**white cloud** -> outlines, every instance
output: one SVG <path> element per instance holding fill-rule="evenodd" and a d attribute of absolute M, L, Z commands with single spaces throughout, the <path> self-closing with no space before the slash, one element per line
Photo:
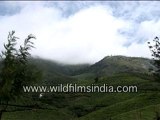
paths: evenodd
<path fill-rule="evenodd" d="M 114 54 L 118 53 L 123 52 L 121 47 L 126 40 L 122 36 L 117 33 L 117 30 L 121 28 L 125 25 L 124 21 L 116 19 L 109 11 L 108 13 L 106 8 L 100 7 L 92 7 L 83 10 L 70 17 L 67 19 L 61 19 L 63 20 L 56 22 L 56 26 L 52 25 L 51 24 L 49 28 L 47 27 L 48 31 L 53 31 L 42 35 L 47 35 L 43 38 L 47 37 L 51 37 L 47 39 L 50 40 L 52 35 L 52 41 L 46 43 L 47 48 L 51 50 L 50 52 L 51 56 L 48 56 L 53 59 L 59 60 L 62 62 L 69 62 L 73 63 L 86 62 L 94 62 L 100 59 L 109 54 Z M 48 57 L 44 51 L 44 57 Z M 40 42 L 41 46 L 45 45 Z"/>
<path fill-rule="evenodd" d="M 131 44 L 130 47 L 128 47 L 126 54 L 128 56 L 144 57 L 147 57 L 151 58 L 149 48 L 148 50 L 148 45 L 146 41 L 144 44 L 140 44 L 136 43 Z"/>
<path fill-rule="evenodd" d="M 145 21 L 140 23 L 139 28 L 137 31 L 137 35 L 136 33 L 137 38 L 140 38 L 138 39 L 142 38 L 142 41 L 144 39 L 148 40 L 152 39 L 156 36 L 160 34 L 160 18 L 159 20 L 155 20 Z"/>
<path fill-rule="evenodd" d="M 0 39 L 0 43 L 4 42 L 3 40 L 7 38 L 7 33 L 12 29 L 16 31 L 17 36 L 23 39 L 29 34 L 32 33 L 38 38 L 34 41 L 35 43 L 36 49 L 32 51 L 33 55 L 38 55 L 38 56 L 62 62 L 69 63 L 93 63 L 99 60 L 108 55 L 117 55 L 140 56 L 149 57 L 150 55 L 149 51 L 146 44 L 141 44 L 136 41 L 132 41 L 132 44 L 128 48 L 123 46 L 128 42 L 128 37 L 124 35 L 119 33 L 119 30 L 123 29 L 129 29 L 135 27 L 133 21 L 114 16 L 111 8 L 103 5 L 96 5 L 84 8 L 75 13 L 68 17 L 63 17 L 61 10 L 54 7 L 45 7 L 44 4 L 40 4 L 34 5 L 29 4 L 24 6 L 20 13 L 15 14 L 11 16 L 5 16 L 0 19 L 0 36 L 2 36 Z M 154 21 L 145 21 L 140 24 L 134 38 L 138 39 L 145 36 L 147 38 L 151 38 L 160 30 L 154 27 L 156 26 L 160 26 L 160 22 Z M 2 44 L 0 44 L 0 48 L 2 48 Z M 155 33 L 152 29 L 154 29 Z"/>

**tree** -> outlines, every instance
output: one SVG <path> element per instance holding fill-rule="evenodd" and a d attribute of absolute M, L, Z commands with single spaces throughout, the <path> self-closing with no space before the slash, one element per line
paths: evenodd
<path fill-rule="evenodd" d="M 16 49 L 17 39 L 19 39 L 19 38 L 14 36 L 15 32 L 16 31 L 11 31 L 13 32 L 9 32 L 8 39 L 8 43 L 3 45 L 5 49 L 6 50 L 2 51 L 1 59 L 2 57 L 2 68 L 0 72 L 0 101 L 1 103 L 5 103 L 5 107 L 4 104 L 2 108 L 0 111 L 0 120 L 2 116 L 2 113 L 6 111 L 8 104 L 9 101 L 11 100 L 15 100 L 16 98 L 17 97 L 21 95 L 22 91 L 22 86 L 27 84 L 33 81 L 40 79 L 39 71 L 34 70 L 28 61 L 31 54 L 29 52 L 33 47 L 34 49 L 33 42 L 31 42 L 31 39 L 35 39 L 36 38 L 32 35 L 28 35 L 28 36 L 24 41 L 23 47 L 21 44 L 19 49 Z"/>
<path fill-rule="evenodd" d="M 154 73 L 154 76 L 156 80 L 160 80 L 160 41 L 158 37 L 156 37 L 153 39 L 153 43 L 148 42 L 150 51 L 151 51 L 153 58 L 155 67 L 157 68 Z"/>
<path fill-rule="evenodd" d="M 94 79 L 95 83 L 97 83 L 99 79 L 99 77 L 98 76 Z"/>

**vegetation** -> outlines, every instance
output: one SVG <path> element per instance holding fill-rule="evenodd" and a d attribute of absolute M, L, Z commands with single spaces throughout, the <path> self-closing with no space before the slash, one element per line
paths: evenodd
<path fill-rule="evenodd" d="M 155 119 L 159 112 L 160 96 L 159 89 L 160 83 L 153 80 L 153 76 L 149 73 L 148 68 L 153 67 L 152 60 L 140 58 L 133 58 L 121 56 L 113 56 L 111 57 L 106 57 L 107 59 L 99 61 L 93 65 L 89 66 L 88 65 L 79 71 L 79 65 L 77 70 L 74 65 L 73 69 L 75 74 L 72 73 L 72 76 L 66 72 L 61 72 L 71 68 L 70 66 L 57 64 L 54 62 L 50 62 L 40 59 L 36 59 L 32 58 L 28 61 L 36 65 L 39 69 L 43 70 L 44 76 L 43 80 L 44 84 L 48 84 L 52 85 L 55 83 L 69 83 L 73 82 L 78 84 L 89 85 L 95 82 L 94 80 L 96 75 L 94 73 L 94 69 L 101 71 L 111 69 L 114 71 L 115 68 L 117 72 L 113 72 L 108 75 L 102 72 L 96 84 L 101 85 L 105 83 L 111 85 L 117 86 L 118 85 L 138 85 L 138 93 L 49 93 L 40 99 L 36 95 L 33 102 L 32 96 L 29 101 L 29 99 L 21 99 L 21 101 L 16 101 L 23 106 L 33 106 L 28 108 L 15 106 L 8 106 L 7 111 L 3 115 L 2 119 L 13 119 L 11 120 L 26 119 L 37 120 L 41 118 L 48 120 L 52 120 L 54 118 L 58 120 L 68 119 L 73 120 L 92 120 L 97 119 L 102 120 L 106 119 L 121 120 L 133 120 L 140 119 L 144 120 L 149 119 L 147 120 Z M 112 64 L 119 64 L 120 67 L 107 66 L 110 68 L 106 66 L 110 60 L 113 61 Z M 132 69 L 136 66 L 144 66 L 147 66 L 140 69 Z M 123 66 L 127 66 L 130 71 L 125 72 L 122 70 L 127 68 Z M 62 76 L 58 78 L 60 79 L 55 79 L 57 76 Z M 18 112 L 8 112 L 14 110 Z M 98 64 L 101 64 L 101 67 L 98 67 Z M 131 66 L 127 61 L 130 61 Z M 92 67 L 96 65 L 96 68 Z M 48 75 L 51 75 L 49 79 Z M 32 114 L 29 116 L 26 114 Z M 29 94 L 28 92 L 24 95 Z M 145 61 L 144 64 L 142 61 Z M 121 59 L 118 58 L 121 57 Z"/>
<path fill-rule="evenodd" d="M 157 70 L 154 71 L 154 75 L 156 80 L 160 80 L 160 42 L 158 37 L 155 37 L 152 44 L 149 42 L 148 41 L 149 47 L 150 48 L 154 61 L 154 65 L 156 66 Z"/>
<path fill-rule="evenodd" d="M 146 58 L 129 57 L 121 56 L 108 56 L 104 58 L 100 61 L 92 65 L 70 65 L 60 64 L 53 61 L 46 60 L 39 58 L 32 58 L 28 50 L 29 50 L 33 47 L 33 43 L 30 41 L 33 36 L 28 37 L 29 42 L 27 44 L 27 38 L 25 41 L 24 46 L 21 46 L 19 50 L 15 49 L 16 41 L 18 38 L 14 36 L 14 32 L 11 32 L 9 35 L 7 44 L 5 44 L 5 51 L 3 52 L 2 61 L 0 62 L 1 70 L 0 98 L 1 102 L 0 108 L 2 114 L 3 112 L 2 120 L 29 120 L 37 120 L 41 119 L 46 120 L 50 120 L 54 119 L 59 120 L 124 120 L 159 120 L 160 110 L 160 82 L 154 79 L 153 73 L 151 74 L 150 70 L 157 71 L 157 66 L 155 66 L 154 61 Z M 62 93 L 46 93 L 41 97 L 38 96 L 42 93 L 23 93 L 20 86 L 31 84 L 34 80 L 36 85 L 50 85 L 72 83 L 76 83 L 79 85 L 89 85 L 93 84 L 100 85 L 106 84 L 116 86 L 121 85 L 123 86 L 128 85 L 134 85 L 138 87 L 138 92 L 132 93 Z M 26 51 L 27 46 L 31 48 Z M 39 74 L 42 70 L 43 75 Z M 42 77 L 42 81 L 38 80 Z M 34 63 L 34 66 L 30 65 Z"/>
<path fill-rule="evenodd" d="M 3 51 L 1 56 L 2 58 L 2 69 L 0 75 L 0 94 L 1 98 L 0 99 L 0 103 L 4 105 L 1 108 L 0 115 L 0 119 L 1 117 L 3 112 L 5 112 L 8 106 L 9 102 L 10 101 L 15 99 L 21 94 L 22 90 L 21 90 L 23 85 L 25 85 L 28 83 L 37 79 L 39 79 L 37 72 L 38 71 L 34 72 L 33 69 L 29 66 L 28 61 L 28 59 L 30 55 L 29 50 L 34 47 L 33 42 L 29 41 L 36 38 L 34 36 L 30 35 L 25 39 L 24 44 L 23 46 L 19 46 L 21 47 L 17 50 L 15 46 L 16 46 L 18 37 L 16 37 L 14 36 L 15 32 L 13 31 L 11 32 L 9 32 L 8 39 L 8 43 L 4 45 L 5 50 Z"/>

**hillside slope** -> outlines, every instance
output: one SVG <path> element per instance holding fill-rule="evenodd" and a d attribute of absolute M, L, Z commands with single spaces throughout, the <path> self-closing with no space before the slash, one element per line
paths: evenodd
<path fill-rule="evenodd" d="M 84 69 L 84 71 L 81 71 L 81 75 L 77 76 L 79 77 L 86 78 L 88 76 L 92 77 L 90 78 L 97 76 L 109 76 L 114 74 L 123 73 L 145 73 L 150 74 L 150 70 L 154 70 L 156 68 L 153 65 L 153 61 L 149 59 L 145 58 L 134 57 L 118 56 L 107 56 L 98 62 Z"/>
<path fill-rule="evenodd" d="M 32 120 L 40 120 L 38 119 L 50 120 L 54 119 L 61 120 L 66 120 L 64 119 L 73 120 L 111 120 L 109 119 L 118 120 L 137 120 L 135 119 L 144 120 L 150 120 L 156 118 L 156 113 L 160 114 L 160 82 L 154 80 L 152 75 L 150 75 L 149 69 L 155 69 L 152 63 L 153 61 L 148 59 L 142 58 L 131 57 L 119 56 L 109 56 L 111 57 L 106 57 L 100 61 L 92 65 L 63 65 L 51 61 L 40 59 L 32 59 L 30 62 L 34 64 L 43 71 L 45 83 L 49 85 L 53 85 L 55 83 L 76 83 L 79 85 L 89 85 L 93 84 L 100 85 L 106 84 L 115 86 L 122 85 L 120 86 L 131 85 L 136 85 L 138 88 L 138 92 L 130 93 L 97 93 L 99 92 L 91 93 L 46 93 L 43 98 L 35 97 L 32 102 L 32 98 L 30 98 L 30 103 L 28 97 L 22 104 L 23 99 L 18 103 L 22 105 L 24 103 L 28 105 L 39 106 L 36 108 L 32 108 L 28 110 L 24 108 L 8 107 L 8 110 L 17 109 L 22 111 L 10 112 L 6 111 L 2 118 L 5 120 L 20 120 L 24 118 Z M 94 84 L 94 77 L 99 75 L 100 79 Z M 46 107 L 48 109 L 42 109 Z M 29 117 L 28 114 L 32 114 Z"/>

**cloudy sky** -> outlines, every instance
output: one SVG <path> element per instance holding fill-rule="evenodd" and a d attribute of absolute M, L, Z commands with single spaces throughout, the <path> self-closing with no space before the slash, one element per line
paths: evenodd
<path fill-rule="evenodd" d="M 86 2 L 82 1 L 76 2 L 77 1 L 68 2 L 70 1 L 65 2 L 65 1 L 58 2 L 54 1 L 50 2 L 40 2 L 36 1 L 32 2 L 28 2 L 20 1 L 22 2 L 10 1 L 11 2 L 0 1 L 0 50 L 3 50 L 3 43 L 7 41 L 7 36 L 9 31 L 14 30 L 16 31 L 16 36 L 20 37 L 19 44 L 31 33 L 35 35 L 37 39 L 34 41 L 36 49 L 32 50 L 32 55 L 54 60 L 65 63 L 73 64 L 82 63 L 92 63 L 96 62 L 106 56 L 111 55 L 122 55 L 131 56 L 146 57 L 150 57 L 150 52 L 147 45 L 147 41 L 151 41 L 154 37 L 160 35 L 160 2 L 156 1 L 115 1 L 96 2 L 90 1 Z"/>

